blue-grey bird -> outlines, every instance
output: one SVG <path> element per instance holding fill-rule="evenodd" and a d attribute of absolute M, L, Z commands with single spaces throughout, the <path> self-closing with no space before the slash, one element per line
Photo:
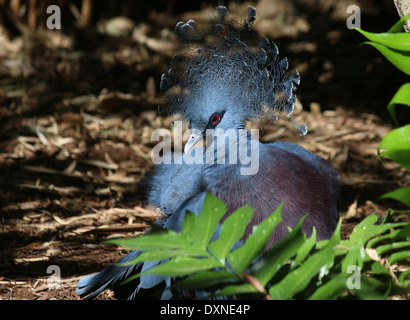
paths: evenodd
<path fill-rule="evenodd" d="M 328 239 L 335 230 L 338 220 L 337 206 L 341 184 L 338 172 L 326 161 L 297 145 L 288 142 L 274 141 L 261 143 L 245 128 L 246 120 L 258 121 L 266 116 L 274 120 L 283 114 L 289 118 L 293 111 L 296 100 L 295 90 L 300 81 L 299 73 L 288 74 L 288 59 L 279 59 L 278 47 L 263 36 L 259 43 L 252 44 L 253 23 L 256 15 L 255 9 L 250 6 L 248 18 L 240 25 L 227 21 L 227 8 L 218 6 L 219 19 L 212 34 L 208 35 L 209 41 L 199 48 L 188 45 L 197 38 L 194 21 L 179 22 L 175 30 L 189 43 L 180 54 L 173 57 L 171 69 L 161 76 L 161 89 L 166 90 L 167 104 L 164 109 L 171 115 L 178 115 L 189 127 L 191 133 L 182 155 L 175 152 L 167 154 L 169 162 L 158 165 L 149 183 L 148 203 L 160 209 L 166 217 L 157 223 L 166 228 L 180 231 L 185 212 L 190 211 L 199 215 L 206 193 L 210 192 L 226 204 L 227 212 L 225 217 L 240 207 L 249 204 L 254 208 L 254 215 L 246 230 L 244 240 L 253 227 L 269 215 L 283 202 L 282 221 L 271 236 L 267 249 L 288 234 L 288 227 L 294 227 L 303 216 L 308 214 L 301 228 L 309 237 L 315 227 L 318 239 Z M 121 288 L 118 284 L 134 273 L 146 270 L 162 262 L 146 262 L 126 267 L 111 266 L 97 274 L 80 280 L 76 292 L 83 296 L 94 297 L 107 288 Z M 163 289 L 161 298 L 165 299 L 173 297 L 170 289 L 171 279 L 152 274 L 141 277 L 130 291 L 128 298 L 137 298 L 147 290 L 159 286 Z M 118 262 L 129 261 L 139 255 L 139 251 L 133 251 Z M 206 142 L 205 147 L 196 147 L 204 138 Z M 305 134 L 306 128 L 299 125 L 300 134 Z"/>

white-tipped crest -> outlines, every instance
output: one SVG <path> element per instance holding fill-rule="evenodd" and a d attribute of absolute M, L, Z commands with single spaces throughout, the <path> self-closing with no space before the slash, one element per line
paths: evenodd
<path fill-rule="evenodd" d="M 289 66 L 287 58 L 279 59 L 279 51 L 277 46 L 264 37 L 257 44 L 252 44 L 250 39 L 255 37 L 253 26 L 257 12 L 253 7 L 249 7 L 247 19 L 241 24 L 225 20 L 228 13 L 226 7 L 217 7 L 219 18 L 211 35 L 212 41 L 207 42 L 199 49 L 189 45 L 193 39 L 198 39 L 200 34 L 195 31 L 195 23 L 192 19 L 185 23 L 179 22 L 174 30 L 189 44 L 184 49 L 182 54 L 174 56 L 172 60 L 172 68 L 161 77 L 161 90 L 167 90 L 167 108 L 168 114 L 178 114 L 187 121 L 191 121 L 205 110 L 209 104 L 216 104 L 227 111 L 231 110 L 243 121 L 255 118 L 260 118 L 264 115 L 276 119 L 283 111 L 288 118 L 292 115 L 296 101 L 295 89 L 300 82 L 299 73 L 288 74 L 287 70 Z M 300 126 L 299 133 L 306 133 L 306 127 Z"/>

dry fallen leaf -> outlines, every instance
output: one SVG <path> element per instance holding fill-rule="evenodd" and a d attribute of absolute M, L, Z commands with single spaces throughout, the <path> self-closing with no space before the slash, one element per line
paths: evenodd
<path fill-rule="evenodd" d="M 370 258 L 374 261 L 380 261 L 380 259 L 379 255 L 378 255 L 376 250 L 372 248 L 366 248 L 366 252 Z"/>

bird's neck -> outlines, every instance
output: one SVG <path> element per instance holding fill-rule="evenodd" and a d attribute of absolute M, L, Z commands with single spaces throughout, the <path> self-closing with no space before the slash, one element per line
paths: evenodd
<path fill-rule="evenodd" d="M 213 141 L 207 146 L 204 156 L 204 162 L 206 166 L 206 170 L 223 177 L 238 176 L 247 176 L 257 174 L 259 167 L 259 149 L 260 143 L 247 129 L 231 129 L 224 132 L 215 134 Z"/>
<path fill-rule="evenodd" d="M 250 202 L 254 196 L 255 186 L 259 176 L 259 147 L 263 147 L 258 140 L 251 136 L 250 132 L 244 132 L 243 136 L 239 135 L 237 140 L 233 139 L 231 143 L 225 143 L 224 147 L 219 140 L 221 138 L 219 135 L 214 143 L 221 143 L 218 145 L 213 145 L 214 151 L 225 152 L 214 157 L 214 163 L 210 164 L 205 164 L 203 168 L 203 183 L 211 193 L 226 203 L 228 212 L 230 212 Z"/>

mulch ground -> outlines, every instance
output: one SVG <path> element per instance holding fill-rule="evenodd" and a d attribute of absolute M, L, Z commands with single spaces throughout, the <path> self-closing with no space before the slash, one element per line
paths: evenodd
<path fill-rule="evenodd" d="M 144 180 L 153 167 L 150 152 L 156 142 L 151 140 L 152 131 L 159 128 L 172 129 L 171 120 L 158 115 L 157 106 L 163 102 L 161 93 L 157 90 L 161 73 L 166 71 L 176 43 L 172 30 L 175 22 L 193 17 L 200 23 L 205 23 L 209 8 L 194 12 L 186 12 L 163 19 L 165 13 L 153 12 L 149 18 L 157 23 L 133 23 L 126 37 L 103 36 L 92 31 L 72 34 L 41 30 L 34 32 L 27 30 L 15 37 L 4 38 L 4 46 L 0 47 L 1 68 L 0 93 L 0 299 L 80 299 L 74 292 L 78 280 L 84 275 L 100 271 L 124 255 L 124 249 L 102 243 L 108 239 L 141 235 L 158 216 L 154 209 L 146 206 Z M 357 223 L 371 212 L 383 217 L 389 208 L 405 210 L 400 204 L 388 200 L 376 201 L 379 195 L 410 183 L 410 174 L 392 162 L 378 160 L 377 147 L 381 140 L 394 126 L 384 108 L 403 80 L 399 72 L 370 48 L 359 47 L 362 38 L 347 28 L 335 9 L 332 16 L 315 20 L 321 14 L 313 10 L 303 15 L 304 20 L 294 13 L 294 30 L 276 25 L 281 51 L 291 59 L 291 67 L 299 70 L 302 77 L 294 121 L 308 125 L 309 133 L 301 138 L 294 126 L 285 121 L 264 125 L 260 137 L 261 141 L 284 140 L 296 143 L 329 161 L 340 171 L 344 185 L 340 206 L 340 214 L 343 218 L 342 235 L 346 238 Z M 362 1 L 364 8 L 362 21 L 382 32 L 395 21 L 393 4 L 373 5 L 371 1 Z M 58 266 L 61 277 L 57 288 L 52 289 L 50 266 Z M 246 16 L 246 4 L 230 6 L 233 15 Z M 99 299 L 115 299 L 110 291 L 100 294 Z M 396 219 L 409 222 L 408 211 Z M 384 13 L 386 21 L 380 23 L 380 18 Z"/>

